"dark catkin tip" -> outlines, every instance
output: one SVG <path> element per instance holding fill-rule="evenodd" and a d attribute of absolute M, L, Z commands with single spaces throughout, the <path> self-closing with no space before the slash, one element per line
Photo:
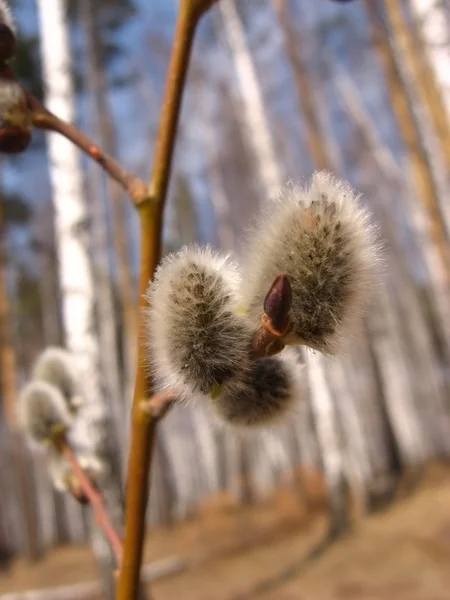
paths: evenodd
<path fill-rule="evenodd" d="M 187 387 L 191 393 L 209 394 L 212 388 L 223 385 L 248 363 L 249 347 L 254 329 L 247 318 L 237 313 L 237 290 L 239 283 L 239 275 L 235 266 L 228 257 L 222 256 L 208 248 L 201 249 L 195 246 L 182 249 L 179 253 L 167 257 L 160 266 L 146 294 L 150 307 L 146 313 L 148 329 L 148 364 L 156 378 L 165 386 L 179 388 Z"/>
<path fill-rule="evenodd" d="M 378 254 L 378 249 L 373 227 L 369 224 L 369 215 L 359 204 L 359 197 L 348 184 L 336 179 L 328 173 L 314 173 L 310 187 L 290 186 L 282 190 L 277 198 L 265 205 L 256 227 L 250 236 L 246 253 L 243 280 L 244 305 L 255 322 L 259 317 L 259 307 L 272 280 L 279 273 L 284 273 L 288 278 L 292 287 L 291 324 L 289 330 L 283 341 L 289 344 L 301 343 L 326 353 L 335 353 L 358 318 L 373 287 L 372 283 Z"/>
<path fill-rule="evenodd" d="M 301 379 L 301 368 L 291 351 L 286 349 L 280 355 L 255 361 L 235 379 L 225 386 L 221 395 L 214 400 L 214 407 L 219 417 L 226 423 L 232 426 L 243 427 L 264 427 L 269 426 L 285 418 L 293 408 L 294 404 L 300 401 L 303 394 Z"/>

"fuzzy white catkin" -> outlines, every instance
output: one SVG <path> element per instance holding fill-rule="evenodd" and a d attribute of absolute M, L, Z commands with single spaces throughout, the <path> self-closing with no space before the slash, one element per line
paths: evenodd
<path fill-rule="evenodd" d="M 71 412 L 76 412 L 82 402 L 80 394 L 79 385 L 77 380 L 78 374 L 75 366 L 73 357 L 69 352 L 62 348 L 56 347 L 47 347 L 40 355 L 36 361 L 33 370 L 33 379 L 46 382 L 53 385 L 59 389 L 66 401 Z"/>
<path fill-rule="evenodd" d="M 221 394 L 212 400 L 212 405 L 215 412 L 222 421 L 232 426 L 245 428 L 254 427 L 266 427 L 274 425 L 287 418 L 289 414 L 300 401 L 304 395 L 304 385 L 302 381 L 302 368 L 297 359 L 295 351 L 286 347 L 281 354 L 271 357 L 257 360 L 250 364 L 247 369 L 225 385 Z"/>
<path fill-rule="evenodd" d="M 32 381 L 24 387 L 20 394 L 18 403 L 19 415 L 19 420 L 24 431 L 29 437 L 33 441 L 38 444 L 44 444 L 51 440 L 53 431 L 55 427 L 69 428 L 73 420 L 72 416 L 68 409 L 66 401 L 59 390 L 48 383 L 41 381 Z"/>
<path fill-rule="evenodd" d="M 273 280 L 281 272 L 289 277 L 292 289 L 291 327 L 285 340 L 289 344 L 302 343 L 327 354 L 333 354 L 339 350 L 351 331 L 374 287 L 374 277 L 379 255 L 376 230 L 369 222 L 369 213 L 360 206 L 358 194 L 346 183 L 325 172 L 315 172 L 309 187 L 290 184 L 283 188 L 275 198 L 264 205 L 254 230 L 250 233 L 245 255 L 242 292 L 244 305 L 253 321 L 258 322 L 260 318 L 260 307 Z"/>
<path fill-rule="evenodd" d="M 5 25 L 15 34 L 16 29 L 11 9 L 7 2 L 4 0 L 0 0 L 0 23 Z"/>
<path fill-rule="evenodd" d="M 149 357 L 149 367 L 161 386 L 185 390 L 187 394 L 196 393 L 207 394 L 233 377 L 249 363 L 249 348 L 254 330 L 249 320 L 238 313 L 237 290 L 240 284 L 240 276 L 236 266 L 231 260 L 208 247 L 202 248 L 195 246 L 183 248 L 180 252 L 170 255 L 163 260 L 156 272 L 154 280 L 149 286 L 146 295 L 150 307 L 146 311 Z"/>

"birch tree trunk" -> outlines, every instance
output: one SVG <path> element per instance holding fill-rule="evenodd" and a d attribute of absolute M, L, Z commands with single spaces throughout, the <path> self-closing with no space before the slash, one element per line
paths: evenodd
<path fill-rule="evenodd" d="M 122 523 L 122 510 L 119 475 L 111 469 L 110 429 L 103 399 L 99 368 L 99 347 L 95 332 L 94 313 L 94 288 L 88 249 L 87 212 L 83 194 L 82 172 L 77 149 L 64 137 L 51 133 L 47 137 L 50 162 L 50 172 L 55 212 L 63 320 L 67 348 L 73 353 L 80 373 L 80 382 L 83 387 L 85 402 L 74 432 L 74 438 L 78 445 L 90 448 L 105 461 L 106 471 L 99 484 L 114 524 L 120 531 Z M 70 46 L 66 13 L 67 7 L 63 0 L 39 0 L 38 5 L 41 35 L 41 48 L 44 79 L 46 86 L 46 99 L 49 110 L 68 122 L 75 122 L 75 108 Z M 94 550 L 100 562 L 107 598 L 114 599 L 115 585 L 113 574 L 115 565 L 114 558 L 102 533 L 91 518 L 91 538 Z"/>
<path fill-rule="evenodd" d="M 450 252 L 448 236 L 444 223 L 438 193 L 429 162 L 407 92 L 403 84 L 394 52 L 389 40 L 385 25 L 375 4 L 370 0 L 366 0 L 365 4 L 372 30 L 376 50 L 385 73 L 387 88 L 390 97 L 391 103 L 409 159 L 411 167 L 411 176 L 414 180 L 420 198 L 426 210 L 428 218 L 428 228 L 430 237 L 440 254 L 440 273 L 446 289 L 450 288 Z"/>
<path fill-rule="evenodd" d="M 103 183 L 103 172 L 95 165 L 90 165 L 90 196 L 92 204 L 90 214 L 92 221 L 92 242 L 95 268 L 96 294 L 100 342 L 102 347 L 101 360 L 102 371 L 105 375 L 105 380 L 116 432 L 117 456 L 122 470 L 126 464 L 124 454 L 126 435 L 125 425 L 127 414 L 125 402 L 126 382 L 120 379 L 121 371 L 118 356 L 118 341 L 112 284 L 113 279 L 108 241 L 107 211 Z M 102 146 L 104 146 L 105 136 L 100 133 L 100 124 L 104 118 L 105 104 L 103 96 L 105 91 L 100 84 L 99 78 L 103 79 L 104 75 L 99 69 L 96 42 L 92 39 L 98 36 L 94 31 L 92 11 L 94 10 L 89 0 L 81 0 L 81 14 L 87 37 L 87 80 L 89 95 L 93 100 L 93 108 L 89 126 L 95 137 L 101 138 Z M 121 202 L 121 193 L 116 186 L 110 185 L 112 198 L 115 194 Z M 126 379 L 127 368 L 121 374 Z M 125 335 L 125 349 L 128 341 Z"/>
<path fill-rule="evenodd" d="M 219 2 L 218 6 L 221 16 L 226 39 L 229 46 L 238 82 L 243 112 L 243 120 L 250 136 L 250 141 L 257 163 L 257 167 L 265 193 L 273 195 L 282 183 L 282 175 L 277 158 L 264 106 L 264 101 L 251 55 L 248 47 L 244 30 L 234 0 L 224 0 Z"/>
<path fill-rule="evenodd" d="M 448 119 L 450 119 L 450 52 L 448 18 L 448 7 L 445 6 L 445 0 L 408 0 L 417 22 L 418 29 L 423 43 L 423 48 L 429 60 L 437 81 L 441 89 L 444 101 L 444 104 Z"/>
<path fill-rule="evenodd" d="M 335 79 L 336 87 L 348 116 L 357 126 L 366 147 L 360 149 L 360 144 L 352 143 L 352 147 L 356 147 L 363 188 L 369 191 L 370 195 L 377 198 L 372 208 L 378 221 L 383 225 L 383 233 L 388 239 L 391 250 L 388 261 L 392 275 L 388 283 L 389 295 L 383 290 L 381 303 L 389 312 L 387 316 L 395 326 L 390 328 L 391 337 L 398 336 L 398 341 L 392 344 L 403 343 L 403 351 L 398 353 L 398 357 L 404 365 L 399 367 L 398 373 L 407 373 L 414 390 L 414 395 L 405 383 L 400 389 L 404 389 L 404 398 L 395 400 L 385 386 L 393 385 L 384 374 L 389 370 L 387 365 L 380 364 L 380 371 L 389 402 L 405 405 L 405 424 L 412 418 L 421 425 L 422 451 L 418 454 L 414 448 L 410 457 L 408 443 L 402 440 L 405 436 L 405 430 L 395 425 L 395 415 L 394 423 L 398 445 L 404 448 L 404 460 L 418 461 L 417 455 L 424 458 L 432 454 L 431 446 L 434 442 L 436 453 L 442 452 L 448 445 L 445 440 L 445 430 L 448 419 L 444 405 L 445 391 L 442 368 L 417 293 L 415 282 L 411 279 L 407 251 L 393 221 L 391 203 L 388 197 L 394 193 L 405 197 L 402 174 L 399 167 L 377 138 L 374 125 L 364 110 L 356 88 L 346 74 L 340 71 Z M 384 335 L 382 327 L 373 326 L 372 331 L 377 337 Z M 377 351 L 378 360 L 383 360 L 383 354 Z M 384 360 L 394 360 L 394 353 L 390 358 L 386 355 Z M 383 184 L 386 172 L 388 185 Z M 375 338 L 377 348 L 381 342 Z M 429 405 L 430 413 L 425 414 Z M 424 405 L 423 398 L 428 399 Z"/>
<path fill-rule="evenodd" d="M 421 102 L 425 107 L 431 120 L 446 166 L 447 179 L 450 175 L 450 114 L 447 115 L 443 96 L 435 78 L 435 74 L 430 66 L 427 55 L 423 46 L 415 36 L 405 17 L 400 0 L 385 0 L 385 10 L 394 40 L 398 47 L 402 59 L 413 80 L 413 86 L 417 91 Z M 450 52 L 447 52 L 447 70 L 450 70 Z M 436 44 L 435 38 L 432 45 Z M 450 94 L 448 100 L 450 101 Z"/>
<path fill-rule="evenodd" d="M 283 176 L 277 158 L 267 116 L 265 110 L 263 97 L 252 58 L 247 44 L 243 27 L 233 0 L 223 0 L 218 5 L 222 18 L 225 34 L 231 53 L 236 72 L 243 110 L 243 125 L 255 156 L 258 175 L 265 194 L 271 197 L 283 183 Z M 313 369 L 310 375 L 310 397 L 316 424 L 320 450 L 331 503 L 331 531 L 333 535 L 347 526 L 347 518 L 343 515 L 346 511 L 346 498 L 343 483 L 345 479 L 336 421 L 331 399 L 331 393 L 327 383 L 324 366 L 320 361 L 309 363 L 308 369 Z M 301 429 L 297 427 L 297 436 Z"/>
<path fill-rule="evenodd" d="M 376 127 L 365 109 L 359 93 L 351 78 L 330 57 L 326 58 L 336 73 L 333 80 L 342 105 L 349 117 L 360 129 L 373 158 L 387 184 L 386 189 L 379 196 L 381 202 L 386 202 L 388 193 L 392 195 L 392 189 L 401 194 L 404 187 L 403 196 L 407 203 L 404 214 L 410 228 L 413 233 L 411 237 L 416 252 L 415 260 L 423 261 L 424 267 L 427 271 L 431 286 L 430 294 L 428 294 L 431 313 L 431 328 L 439 340 L 443 356 L 450 356 L 450 329 L 447 324 L 448 293 L 441 276 L 440 258 L 438 249 L 432 244 L 427 226 L 425 210 L 422 204 L 418 202 L 417 191 L 411 183 L 409 178 L 386 146 L 379 139 Z"/>
<path fill-rule="evenodd" d="M 125 364 L 125 375 L 122 390 L 124 396 L 129 392 L 135 363 L 135 343 L 137 330 L 136 313 L 135 287 L 131 269 L 131 263 L 129 243 L 127 231 L 127 208 L 124 196 L 118 184 L 111 179 L 107 177 L 107 189 L 112 208 L 113 240 L 119 275 L 120 293 L 124 328 L 123 353 Z M 92 83 L 92 92 L 97 118 L 100 139 L 103 149 L 109 154 L 113 156 L 117 154 L 116 132 L 112 115 L 107 99 L 106 65 L 99 37 L 99 27 L 97 15 L 98 8 L 89 0 L 82 0 L 82 16 L 86 35 Z"/>
<path fill-rule="evenodd" d="M 303 45 L 301 36 L 296 36 L 291 24 L 288 8 L 285 0 L 272 0 L 275 9 L 282 29 L 285 43 L 286 51 L 292 66 L 297 91 L 301 108 L 305 121 L 308 139 L 308 145 L 311 156 L 317 168 L 321 170 L 331 170 L 330 161 L 325 146 L 322 142 L 320 128 L 320 117 L 318 113 L 315 109 L 315 101 L 312 88 L 307 74 L 305 62 L 302 55 Z"/>

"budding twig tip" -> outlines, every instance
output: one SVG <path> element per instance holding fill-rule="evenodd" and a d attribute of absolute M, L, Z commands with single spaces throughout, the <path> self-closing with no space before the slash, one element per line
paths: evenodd
<path fill-rule="evenodd" d="M 281 272 L 274 280 L 264 301 L 264 308 L 267 325 L 273 333 L 281 335 L 285 333 L 289 326 L 290 322 L 289 312 L 292 304 L 292 289 L 288 276 Z"/>

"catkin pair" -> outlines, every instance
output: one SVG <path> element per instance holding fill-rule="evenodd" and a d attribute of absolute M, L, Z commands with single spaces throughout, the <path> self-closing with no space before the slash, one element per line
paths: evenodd
<path fill-rule="evenodd" d="M 46 349 L 38 358 L 34 366 L 32 379 L 23 389 L 19 397 L 19 419 L 25 432 L 33 443 L 48 445 L 51 441 L 56 429 L 63 430 L 69 429 L 72 424 L 76 413 L 81 403 L 81 397 L 78 390 L 77 373 L 73 366 L 73 359 L 69 353 L 63 349 L 50 347 Z"/>
<path fill-rule="evenodd" d="M 282 340 L 285 345 L 302 344 L 329 354 L 337 352 L 360 314 L 371 287 L 378 251 L 374 230 L 369 223 L 368 213 L 359 206 L 358 196 L 349 185 L 324 172 L 314 173 L 310 187 L 289 184 L 274 199 L 266 203 L 248 240 L 241 276 L 235 263 L 208 248 L 188 247 L 164 259 L 147 291 L 149 306 L 147 311 L 149 366 L 159 386 L 178 389 L 184 397 L 205 397 L 227 423 L 247 426 L 266 425 L 285 415 L 302 395 L 298 364 L 287 349 L 275 357 L 252 361 L 250 351 L 253 336 L 259 326 L 265 297 L 277 275 L 284 273 L 290 281 L 292 293 L 289 328 Z"/>
<path fill-rule="evenodd" d="M 50 347 L 42 352 L 35 363 L 32 374 L 32 379 L 21 391 L 18 404 L 19 414 L 19 420 L 24 431 L 31 443 L 36 447 L 44 448 L 49 477 L 57 491 L 68 491 L 71 476 L 71 468 L 66 458 L 56 448 L 53 443 L 57 435 L 67 433 L 72 426 L 82 403 L 82 399 L 79 389 L 79 376 L 74 366 L 74 360 L 71 354 L 62 348 Z M 100 475 L 104 467 L 102 461 L 94 454 L 85 453 L 78 456 L 79 463 L 88 475 L 94 479 Z"/>

